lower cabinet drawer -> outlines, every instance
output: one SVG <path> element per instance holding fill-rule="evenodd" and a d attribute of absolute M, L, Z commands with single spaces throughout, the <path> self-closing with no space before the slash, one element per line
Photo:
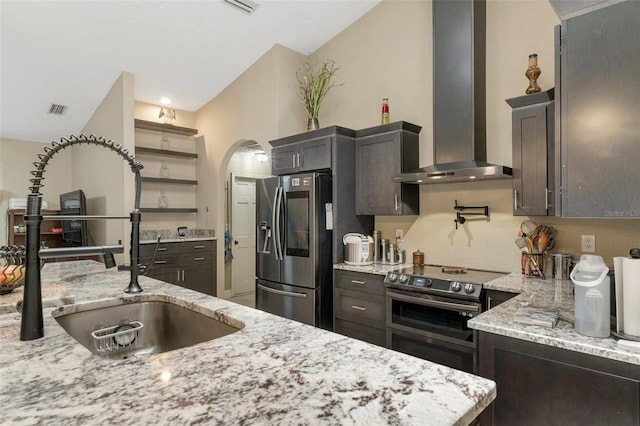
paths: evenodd
<path fill-rule="evenodd" d="M 384 347 L 386 347 L 386 334 L 384 329 L 379 329 L 352 322 L 336 319 L 335 322 L 335 332 L 346 336 Z"/>
<path fill-rule="evenodd" d="M 385 301 L 383 296 L 379 295 L 335 288 L 335 298 L 334 309 L 336 310 L 335 317 L 341 319 L 359 323 L 368 326 L 383 329 L 385 328 Z"/>

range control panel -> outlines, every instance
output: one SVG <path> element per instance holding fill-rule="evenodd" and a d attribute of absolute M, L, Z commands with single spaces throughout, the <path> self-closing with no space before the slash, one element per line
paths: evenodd
<path fill-rule="evenodd" d="M 454 280 L 447 280 L 407 274 L 396 272 L 388 272 L 385 278 L 384 283 L 389 287 L 393 287 L 406 290 L 437 294 L 459 295 L 460 297 L 479 299 L 482 288 L 482 284 L 478 284 Z"/>

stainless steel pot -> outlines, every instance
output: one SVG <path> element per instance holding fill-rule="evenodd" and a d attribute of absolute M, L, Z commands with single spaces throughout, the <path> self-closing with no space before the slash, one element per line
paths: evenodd
<path fill-rule="evenodd" d="M 374 245 L 372 237 L 358 233 L 349 233 L 344 235 L 343 239 L 343 243 L 345 246 L 344 253 L 345 259 L 345 263 L 353 265 L 367 265 L 373 263 L 374 251 Z"/>

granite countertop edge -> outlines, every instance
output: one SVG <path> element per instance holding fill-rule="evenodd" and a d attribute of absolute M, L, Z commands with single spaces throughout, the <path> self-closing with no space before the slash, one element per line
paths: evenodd
<path fill-rule="evenodd" d="M 471 423 L 496 396 L 495 382 L 476 376 L 217 298 L 145 277 L 139 277 L 144 293 L 128 295 L 122 292 L 128 281 L 128 274 L 109 269 L 94 260 L 45 264 L 42 274 L 43 284 L 60 286 L 79 303 L 95 307 L 114 299 L 159 298 L 208 313 L 229 324 L 244 323 L 244 328 L 236 333 L 189 347 L 151 356 L 121 360 L 107 360 L 92 354 L 66 333 L 53 318 L 52 313 L 78 309 L 74 304 L 44 309 L 45 337 L 25 342 L 20 341 L 20 315 L 14 312 L 0 315 L 0 338 L 4 361 L 0 365 L 0 398 L 3 402 L 3 421 L 10 423 L 94 424 L 106 421 L 130 424 L 172 423 L 241 424 L 424 424 L 425 420 L 438 425 Z"/>

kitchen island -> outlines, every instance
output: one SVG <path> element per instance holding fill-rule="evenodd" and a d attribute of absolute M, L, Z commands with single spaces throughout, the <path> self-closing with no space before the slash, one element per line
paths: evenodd
<path fill-rule="evenodd" d="M 437 425 L 471 423 L 496 396 L 495 382 L 485 379 L 216 298 L 145 277 L 139 277 L 144 293 L 135 296 L 122 293 L 130 277 L 127 273 L 104 269 L 99 262 L 79 261 L 44 265 L 42 274 L 43 288 L 50 286 L 62 288 L 61 294 L 79 303 L 117 298 L 131 299 L 164 298 L 234 324 L 244 324 L 242 330 L 227 336 L 185 348 L 146 357 L 123 360 L 108 360 L 92 354 L 67 334 L 51 315 L 56 308 L 44 308 L 45 337 L 27 342 L 20 342 L 20 315 L 14 311 L 14 303 L 0 303 L 0 341 L 3 357 L 0 367 L 0 399 L 3 410 L 3 422 L 11 424 L 179 424 L 194 423 L 217 424 L 429 424 Z M 56 305 L 55 296 L 47 296 L 45 306 Z"/>

